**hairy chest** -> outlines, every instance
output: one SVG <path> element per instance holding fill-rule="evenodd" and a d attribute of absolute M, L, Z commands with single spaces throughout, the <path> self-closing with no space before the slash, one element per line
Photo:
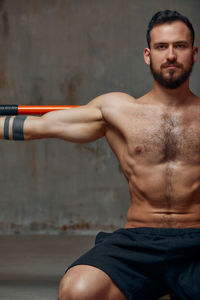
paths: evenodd
<path fill-rule="evenodd" d="M 164 162 L 178 160 L 188 163 L 200 163 L 200 114 L 194 113 L 187 116 L 187 112 L 181 113 L 160 113 L 156 112 L 148 115 L 144 113 L 129 119 L 127 117 L 126 126 L 122 128 L 122 131 L 126 141 L 128 154 L 132 156 L 145 159 L 151 162 Z"/>

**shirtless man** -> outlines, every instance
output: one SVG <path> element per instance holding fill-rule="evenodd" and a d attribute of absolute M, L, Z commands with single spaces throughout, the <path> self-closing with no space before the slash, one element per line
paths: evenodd
<path fill-rule="evenodd" d="M 127 299 L 140 300 L 154 300 L 167 293 L 173 291 L 182 299 L 200 299 L 200 157 L 200 99 L 192 93 L 189 87 L 189 78 L 193 65 L 197 60 L 198 48 L 194 46 L 194 34 L 192 26 L 188 20 L 177 12 L 165 11 L 156 14 L 150 23 L 147 36 L 149 47 L 145 49 L 144 54 L 145 63 L 149 66 L 154 78 L 154 87 L 149 93 L 138 99 L 123 93 L 111 93 L 99 96 L 83 107 L 65 111 L 47 113 L 41 117 L 28 116 L 24 121 L 18 117 L 2 117 L 0 121 L 0 134 L 2 138 L 27 140 L 43 138 L 60 138 L 68 141 L 80 143 L 93 141 L 105 136 L 110 146 L 117 157 L 123 172 L 128 181 L 131 198 L 131 203 L 127 216 L 125 227 L 112 233 L 99 233 L 96 239 L 96 246 L 74 263 L 67 271 L 61 281 L 59 289 L 59 300 L 123 300 Z"/>

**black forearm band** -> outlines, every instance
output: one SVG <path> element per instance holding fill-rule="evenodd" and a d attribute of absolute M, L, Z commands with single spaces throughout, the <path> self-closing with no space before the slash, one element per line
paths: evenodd
<path fill-rule="evenodd" d="M 9 123 L 11 116 L 7 116 L 5 119 L 4 126 L 4 138 L 8 140 L 9 140 Z"/>
<path fill-rule="evenodd" d="M 23 115 L 24 116 L 18 115 L 20 116 L 16 116 L 13 121 L 13 127 L 12 136 L 13 140 L 24 140 L 24 125 L 25 119 L 28 117 Z"/>

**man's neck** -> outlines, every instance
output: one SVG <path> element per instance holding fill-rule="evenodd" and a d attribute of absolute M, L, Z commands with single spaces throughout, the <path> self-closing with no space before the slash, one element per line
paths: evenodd
<path fill-rule="evenodd" d="M 150 93 L 152 97 L 155 100 L 162 104 L 166 106 L 182 106 L 188 103 L 188 101 L 192 101 L 190 100 L 196 96 L 191 92 L 191 91 L 189 87 L 189 82 L 185 82 L 184 84 L 179 87 L 175 89 L 168 89 L 162 86 L 158 83 L 155 81 L 154 83 L 154 87 Z"/>

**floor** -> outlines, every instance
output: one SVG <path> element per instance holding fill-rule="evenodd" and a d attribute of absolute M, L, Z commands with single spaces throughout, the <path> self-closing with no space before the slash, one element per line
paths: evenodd
<path fill-rule="evenodd" d="M 94 242 L 94 236 L 45 236 L 0 236 L 0 299 L 5 300 L 57 300 L 57 295 L 58 285 L 63 273 L 65 272 L 65 268 L 83 253 L 90 249 Z M 161 300 L 166 300 L 170 298 L 164 296 Z"/>

